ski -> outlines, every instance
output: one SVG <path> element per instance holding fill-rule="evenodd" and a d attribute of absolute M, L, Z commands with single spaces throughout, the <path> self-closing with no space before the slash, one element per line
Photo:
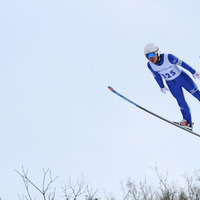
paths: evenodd
<path fill-rule="evenodd" d="M 113 93 L 117 95 L 123 99 L 139 108 L 148 113 L 155 116 L 156 117 L 175 126 L 184 130 L 191 133 L 192 134 L 197 136 L 200 137 L 200 135 L 196 133 L 192 130 L 191 130 L 188 128 L 181 127 L 181 126 L 175 123 L 174 122 L 167 119 L 148 110 L 145 108 L 137 104 L 124 96 L 116 91 L 110 86 L 108 86 L 108 89 L 113 92 Z"/>

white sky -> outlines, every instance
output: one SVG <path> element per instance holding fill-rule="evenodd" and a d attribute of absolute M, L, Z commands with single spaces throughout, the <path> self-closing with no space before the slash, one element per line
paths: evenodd
<path fill-rule="evenodd" d="M 36 184 L 41 185 L 42 169 L 51 168 L 53 176 L 60 176 L 54 185 L 58 190 L 58 196 L 62 194 L 60 190 L 62 181 L 66 182 L 70 176 L 74 180 L 83 174 L 91 187 L 99 190 L 98 196 L 103 197 L 104 190 L 111 193 L 120 200 L 120 180 L 126 181 L 130 177 L 137 182 L 142 181 L 145 176 L 150 183 L 157 184 L 157 179 L 155 173 L 151 168 L 157 166 L 161 172 L 168 170 L 170 180 L 182 182 L 181 176 L 186 173 L 191 173 L 200 166 L 199 154 L 200 142 L 199 138 L 170 125 L 142 111 L 111 93 L 106 87 L 110 85 L 119 92 L 146 108 L 169 119 L 177 121 L 182 120 L 178 105 L 169 92 L 166 96 L 161 93 L 158 86 L 146 66 L 146 60 L 143 54 L 143 49 L 146 43 L 153 42 L 160 46 L 161 52 L 172 53 L 199 71 L 200 39 L 199 14 L 200 1 L 196 0 L 189 1 L 181 0 L 86 0 L 36 0 L 32 1 L 18 0 L 1 1 L 0 12 L 1 35 L 0 40 L 1 65 L 0 72 L 0 131 L 1 135 L 0 150 L 1 163 L 0 168 L 0 196 L 4 200 L 18 199 L 17 194 L 21 195 L 25 193 L 23 182 L 14 169 L 21 170 L 22 165 L 29 170 L 30 176 Z M 186 94 L 187 100 L 191 108 L 196 131 L 200 133 L 200 123 L 199 119 L 200 103 L 190 95 Z M 196 82 L 200 88 L 200 81 Z"/>

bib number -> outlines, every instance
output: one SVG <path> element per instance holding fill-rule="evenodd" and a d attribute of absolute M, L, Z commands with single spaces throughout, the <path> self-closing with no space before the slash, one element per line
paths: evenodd
<path fill-rule="evenodd" d="M 169 73 L 161 74 L 162 75 L 164 79 L 169 79 L 175 75 L 176 74 L 172 69 Z"/>

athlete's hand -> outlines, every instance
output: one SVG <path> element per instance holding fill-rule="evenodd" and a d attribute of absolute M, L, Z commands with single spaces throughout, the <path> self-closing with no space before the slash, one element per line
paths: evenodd
<path fill-rule="evenodd" d="M 160 91 L 162 91 L 165 95 L 168 90 L 169 92 L 169 89 L 165 87 L 160 89 L 162 90 Z"/>
<path fill-rule="evenodd" d="M 200 72 L 198 72 L 196 71 L 193 75 L 194 79 L 197 79 L 195 78 L 200 79 Z"/>

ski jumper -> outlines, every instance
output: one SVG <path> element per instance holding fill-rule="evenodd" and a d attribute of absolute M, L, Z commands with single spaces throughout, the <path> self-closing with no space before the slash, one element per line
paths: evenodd
<path fill-rule="evenodd" d="M 193 68 L 183 61 L 171 54 L 160 54 L 161 58 L 159 62 L 155 63 L 155 64 L 149 61 L 147 64 L 148 68 L 150 69 L 153 74 L 155 79 L 160 87 L 160 88 L 164 88 L 165 87 L 163 82 L 163 78 L 165 80 L 171 93 L 176 99 L 179 106 L 184 119 L 188 121 L 192 125 L 192 121 L 190 109 L 185 99 L 183 92 L 183 88 L 193 95 L 195 97 L 200 101 L 200 92 L 193 80 L 191 79 L 189 75 L 188 75 L 178 67 L 178 65 L 189 71 L 193 74 L 196 72 Z"/>

